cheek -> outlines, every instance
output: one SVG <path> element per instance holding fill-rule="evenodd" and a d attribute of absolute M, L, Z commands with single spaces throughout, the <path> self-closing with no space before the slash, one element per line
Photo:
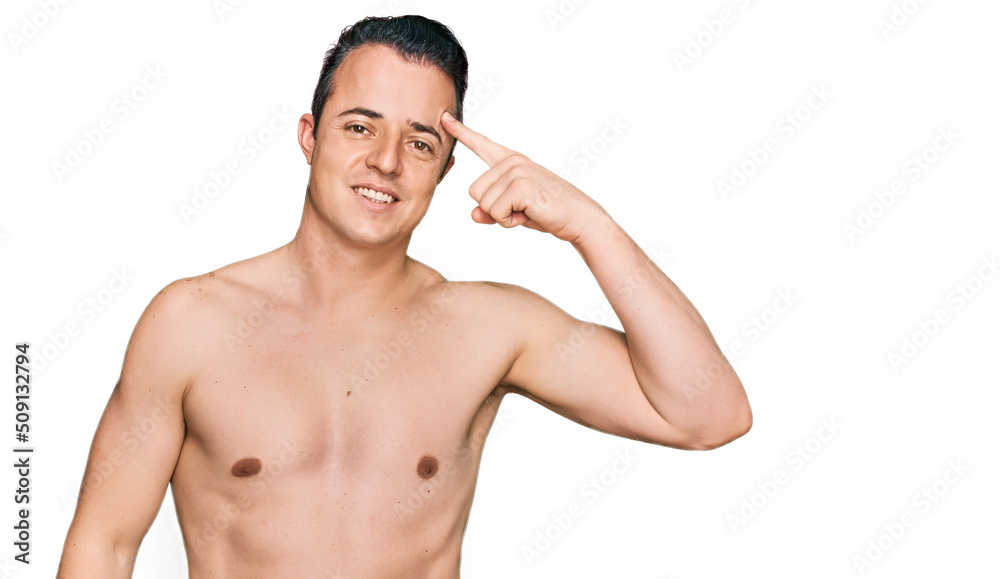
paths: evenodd
<path fill-rule="evenodd" d="M 438 184 L 438 177 L 440 174 L 440 169 L 434 166 L 430 166 L 421 164 L 413 166 L 410 174 L 409 183 L 410 187 L 415 191 L 419 191 L 422 196 L 430 197 L 434 192 Z"/>
<path fill-rule="evenodd" d="M 419 158 L 415 156 L 407 160 L 407 165 L 410 170 L 412 175 L 417 176 L 421 181 L 425 181 L 431 184 L 436 184 L 441 173 L 446 165 L 440 159 L 434 158 Z"/>
<path fill-rule="evenodd" d="M 313 161 L 313 171 L 325 176 L 335 177 L 364 165 L 364 156 L 363 152 L 346 147 L 342 144 L 328 142 L 314 150 Z"/>

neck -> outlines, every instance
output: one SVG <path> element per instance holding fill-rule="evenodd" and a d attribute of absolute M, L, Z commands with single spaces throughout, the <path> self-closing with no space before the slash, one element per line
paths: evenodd
<path fill-rule="evenodd" d="M 406 287 L 413 265 L 412 260 L 406 255 L 410 236 L 381 245 L 363 244 L 347 238 L 323 220 L 307 198 L 300 226 L 293 240 L 282 249 L 290 271 L 295 271 L 303 282 L 301 293 L 304 306 L 315 312 L 348 311 L 360 312 L 384 308 L 397 298 Z"/>

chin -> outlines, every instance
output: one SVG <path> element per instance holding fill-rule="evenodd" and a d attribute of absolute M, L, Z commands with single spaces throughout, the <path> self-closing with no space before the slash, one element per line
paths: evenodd
<path fill-rule="evenodd" d="M 397 231 L 390 231 L 383 229 L 379 229 L 366 227 L 364 228 L 348 230 L 346 233 L 346 237 L 355 243 L 360 245 L 383 246 L 390 244 L 399 239 L 399 235 Z"/>

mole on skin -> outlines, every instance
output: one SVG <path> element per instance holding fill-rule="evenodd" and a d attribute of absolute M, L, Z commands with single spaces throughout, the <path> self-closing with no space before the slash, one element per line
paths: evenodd
<path fill-rule="evenodd" d="M 436 458 L 430 455 L 425 455 L 420 460 L 417 467 L 417 472 L 420 477 L 424 479 L 429 479 L 435 475 L 438 469 L 438 462 Z"/>
<path fill-rule="evenodd" d="M 262 465 L 259 459 L 252 457 L 248 457 L 238 461 L 231 467 L 231 475 L 238 477 L 243 477 L 255 475 L 261 471 Z"/>

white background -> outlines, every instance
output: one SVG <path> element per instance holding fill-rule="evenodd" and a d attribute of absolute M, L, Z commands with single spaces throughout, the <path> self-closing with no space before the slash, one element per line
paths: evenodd
<path fill-rule="evenodd" d="M 696 304 L 744 382 L 756 417 L 750 434 L 716 451 L 686 452 L 616 438 L 584 428 L 517 396 L 507 397 L 488 443 L 463 551 L 463 577 L 629 577 L 667 579 L 860 576 L 880 577 L 997 576 L 998 498 L 996 395 L 1000 280 L 980 261 L 998 257 L 997 157 L 1000 58 L 996 2 L 894 0 L 701 2 L 565 1 L 484 3 L 415 1 L 340 3 L 247 1 L 222 14 L 213 2 L 70 2 L 48 18 L 37 0 L 10 0 L 3 5 L 0 249 L 8 440 L 13 449 L 13 345 L 28 340 L 35 353 L 55 353 L 32 377 L 31 569 L 13 561 L 14 471 L 4 469 L 2 577 L 53 577 L 95 429 L 119 373 L 127 338 L 146 303 L 167 283 L 268 251 L 291 240 L 299 221 L 307 172 L 291 123 L 249 161 L 240 142 L 266 128 L 275 108 L 307 113 L 323 53 L 345 25 L 376 12 L 425 14 L 453 27 L 471 61 L 466 124 L 568 177 L 604 206 Z M 617 325 L 588 270 L 572 247 L 540 233 L 474 224 L 467 188 L 486 166 L 461 146 L 457 162 L 413 238 L 411 254 L 453 279 L 513 282 L 538 292 L 581 319 Z M 135 577 L 182 577 L 187 567 L 170 493 L 139 552 Z M 185 221 L 179 211 L 232 159 L 243 169 L 195 218 Z M 104 118 L 114 128 L 69 173 L 55 169 Z M 166 74 L 123 119 L 119 96 L 142 85 L 148 67 Z M 725 199 L 718 189 L 743 164 L 753 174 Z M 552 526 L 575 500 L 584 511 L 564 531 Z M 770 137 L 775 145 L 759 169 L 748 159 Z M 592 504 L 587 484 L 603 474 L 607 487 Z M 116 271 L 132 278 L 118 294 L 106 291 Z M 87 313 L 86 299 L 106 299 L 101 312 Z M 790 113 L 802 120 L 793 134 L 781 120 Z M 920 344 L 896 365 L 907 338 Z M 636 457 L 624 473 L 616 451 Z M 929 159 L 917 179 L 912 156 Z M 67 324 L 77 324 L 76 336 L 59 339 Z M 609 121 L 626 127 L 617 133 L 601 133 Z M 921 327 L 939 311 L 947 323 Z M 906 191 L 883 196 L 895 179 Z M 958 285 L 979 291 L 960 299 Z M 582 147 L 599 153 L 584 164 Z M 935 138 L 951 127 L 951 143 Z M 812 89 L 831 96 L 809 101 Z"/>

